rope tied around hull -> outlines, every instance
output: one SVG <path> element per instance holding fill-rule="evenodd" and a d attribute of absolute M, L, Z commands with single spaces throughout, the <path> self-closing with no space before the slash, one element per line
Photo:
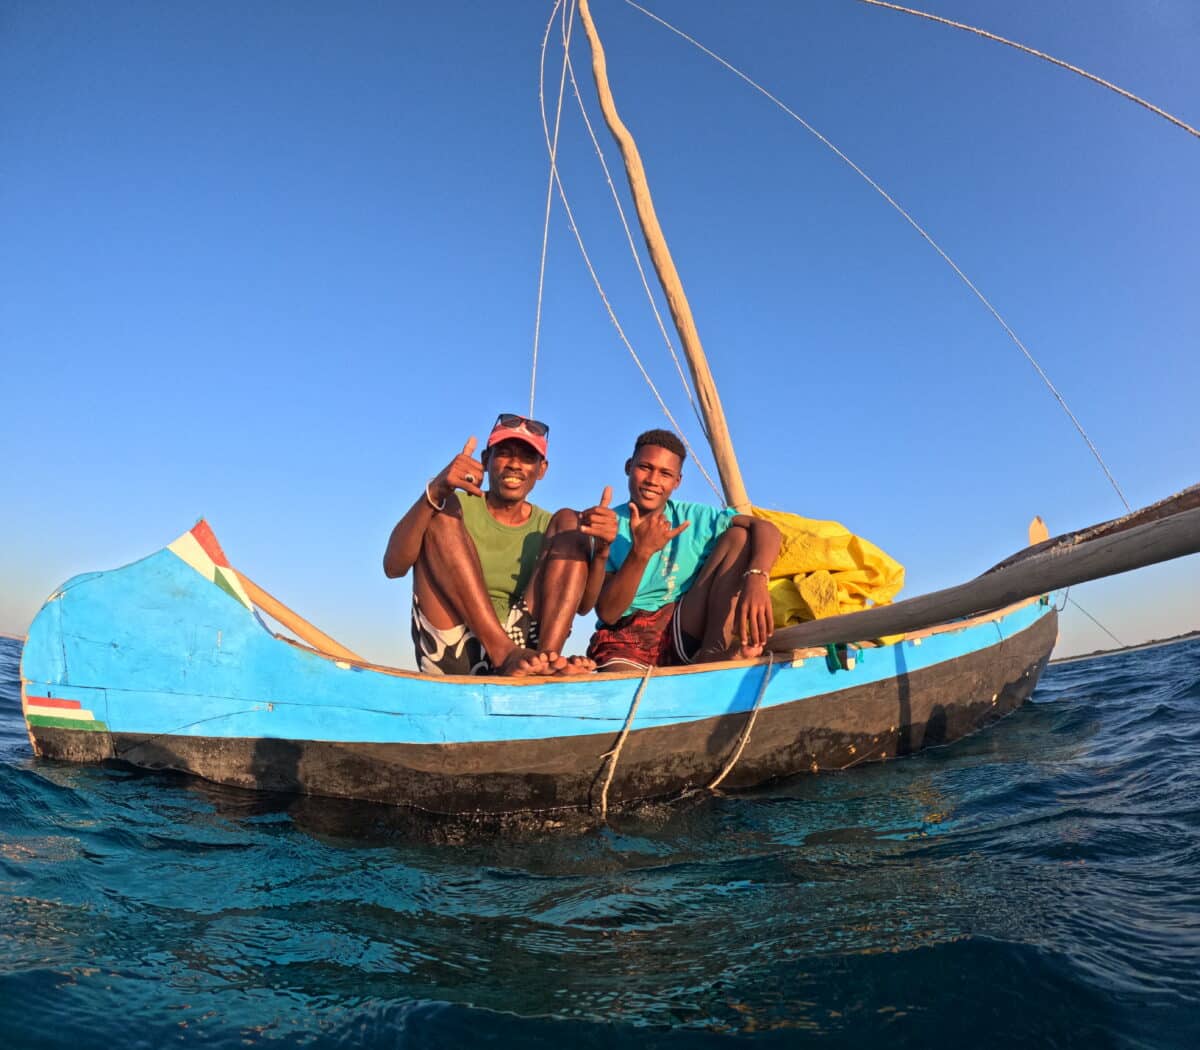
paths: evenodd
<path fill-rule="evenodd" d="M 630 708 L 618 739 L 613 748 L 601 756 L 608 760 L 607 769 L 601 791 L 599 810 L 600 821 L 606 821 L 608 806 L 608 792 L 613 779 L 620 753 L 628 736 L 647 684 L 651 677 L 654 669 L 652 665 L 647 667 L 644 675 L 635 694 Z"/>
<path fill-rule="evenodd" d="M 756 698 L 735 750 L 719 773 L 707 786 L 707 790 L 715 791 L 732 770 L 741 756 L 749 740 L 751 732 L 757 718 L 766 689 L 773 672 L 774 654 L 768 651 L 768 660 Z"/>
<path fill-rule="evenodd" d="M 622 749 L 630 733 L 634 719 L 647 685 L 653 673 L 653 666 L 648 666 L 639 684 L 616 744 L 602 756 L 607 762 L 598 806 L 600 821 L 606 821 L 608 809 L 608 792 L 615 775 L 616 766 Z M 774 670 L 774 654 L 769 652 L 765 669 L 754 703 L 734 749 L 722 768 L 716 776 L 705 788 L 710 791 L 716 790 L 735 767 L 746 747 L 758 716 L 765 693 Z"/>

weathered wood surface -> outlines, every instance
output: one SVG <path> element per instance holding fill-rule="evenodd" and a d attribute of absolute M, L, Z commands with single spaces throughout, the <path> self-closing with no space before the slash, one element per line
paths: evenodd
<path fill-rule="evenodd" d="M 988 571 L 993 572 L 1011 566 L 1033 555 L 1052 550 L 1077 546 L 1079 543 L 1109 535 L 1168 517 L 1181 511 L 1194 509 L 1200 506 L 1200 485 L 1194 485 L 1170 497 L 1121 517 L 1091 526 L 1085 529 L 1042 540 L 1014 554 Z"/>
<path fill-rule="evenodd" d="M 606 123 L 622 154 L 629 183 L 648 250 L 666 298 L 688 362 L 727 502 L 741 513 L 749 513 L 750 502 L 734 452 L 722 406 L 684 289 L 656 214 L 640 154 L 632 135 L 618 114 L 608 79 L 605 54 L 586 0 L 579 0 L 579 11 L 591 49 L 593 74 Z"/>
<path fill-rule="evenodd" d="M 1130 515 L 1057 537 L 1013 556 L 978 578 L 957 586 L 870 610 L 810 622 L 775 631 L 768 648 L 779 652 L 814 645 L 866 640 L 916 630 L 953 619 L 976 615 L 1040 594 L 1200 552 L 1200 486 L 1194 486 L 1177 495 Z"/>

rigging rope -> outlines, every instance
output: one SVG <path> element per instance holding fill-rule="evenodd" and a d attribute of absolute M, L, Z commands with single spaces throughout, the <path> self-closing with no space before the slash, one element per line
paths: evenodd
<path fill-rule="evenodd" d="M 780 99 L 725 59 L 674 25 L 632 0 L 625 0 L 625 3 L 683 39 L 707 55 L 765 97 L 808 131 L 856 173 L 906 220 L 913 229 L 933 248 L 992 315 L 1036 371 L 1050 392 L 1074 425 L 1127 510 L 1132 508 L 1094 443 L 1049 377 L 1015 332 L 980 290 L 922 226 L 878 183 L 838 147 Z"/>
<path fill-rule="evenodd" d="M 1070 597 L 1068 588 L 1064 598 L 1072 605 L 1118 644 L 1123 648 L 1127 647 L 1125 643 L 1114 634 L 1081 606 L 1075 599 Z"/>
<path fill-rule="evenodd" d="M 557 151 L 569 54 L 568 47 L 575 14 L 575 0 L 571 0 L 569 7 L 563 7 L 564 62 L 560 77 L 553 140 L 550 150 L 550 171 L 547 188 L 543 234 L 538 278 L 528 416 L 533 417 L 539 350 L 545 271 Z M 544 98 L 545 52 L 551 27 L 558 9 L 563 6 L 563 0 L 557 0 L 554 10 L 548 23 L 542 47 L 543 60 L 539 68 L 539 96 Z"/>
<path fill-rule="evenodd" d="M 573 64 L 567 54 L 567 67 L 574 94 L 584 123 L 598 157 L 624 230 L 643 288 L 686 395 L 692 407 L 702 431 L 708 440 L 709 435 L 693 393 L 652 292 L 618 192 L 599 141 L 589 117 L 574 73 Z"/>
<path fill-rule="evenodd" d="M 725 501 L 721 490 L 715 483 L 665 402 L 625 333 L 603 288 L 584 244 L 579 228 L 568 200 L 556 164 L 551 164 L 552 177 L 567 216 L 569 226 L 574 236 L 589 274 L 613 325 L 664 414 L 692 457 L 697 468 L 723 505 Z M 545 140 L 548 150 L 553 149 L 543 90 L 539 90 L 539 102 Z M 543 69 L 549 32 L 562 0 L 558 0 L 551 14 L 543 44 L 542 59 Z"/>
<path fill-rule="evenodd" d="M 1152 103 L 1100 77 L 1078 67 L 1033 48 L 967 24 L 958 22 L 936 15 L 881 0 L 858 0 L 862 3 L 911 15 L 966 31 L 1037 57 L 1081 76 L 1112 91 L 1160 116 L 1200 139 L 1200 131 Z"/>

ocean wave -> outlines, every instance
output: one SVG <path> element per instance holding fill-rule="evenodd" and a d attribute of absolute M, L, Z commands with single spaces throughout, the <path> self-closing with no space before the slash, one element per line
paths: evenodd
<path fill-rule="evenodd" d="M 242 792 L 175 775 L 42 762 L 32 758 L 20 716 L 15 647 L 0 650 L 0 823 L 0 1037 L 12 1046 L 269 1046 L 456 1045 L 715 1047 L 737 1034 L 762 1045 L 929 1045 L 1188 1046 L 1198 1040 L 1200 921 L 1200 643 L 1050 667 L 1032 702 L 982 734 L 914 758 L 616 815 L 606 828 L 451 841 L 417 827 L 410 814 L 385 807 Z"/>

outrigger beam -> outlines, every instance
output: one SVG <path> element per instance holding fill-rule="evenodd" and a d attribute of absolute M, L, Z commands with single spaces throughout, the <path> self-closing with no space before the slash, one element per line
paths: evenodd
<path fill-rule="evenodd" d="M 777 651 L 868 640 L 922 629 L 960 618 L 976 616 L 1041 594 L 1200 552 L 1200 484 L 1132 514 L 1051 539 L 1020 552 L 978 578 L 958 586 L 860 612 L 825 618 L 775 631 L 768 648 Z"/>
<path fill-rule="evenodd" d="M 591 49 L 593 73 L 605 122 L 621 150 L 628 180 L 648 250 L 665 296 L 688 363 L 727 503 L 741 513 L 748 513 L 751 505 L 736 458 L 722 406 L 683 286 L 656 215 L 643 164 L 634 138 L 618 114 L 608 80 L 605 54 L 586 0 L 579 0 L 579 11 Z"/>

